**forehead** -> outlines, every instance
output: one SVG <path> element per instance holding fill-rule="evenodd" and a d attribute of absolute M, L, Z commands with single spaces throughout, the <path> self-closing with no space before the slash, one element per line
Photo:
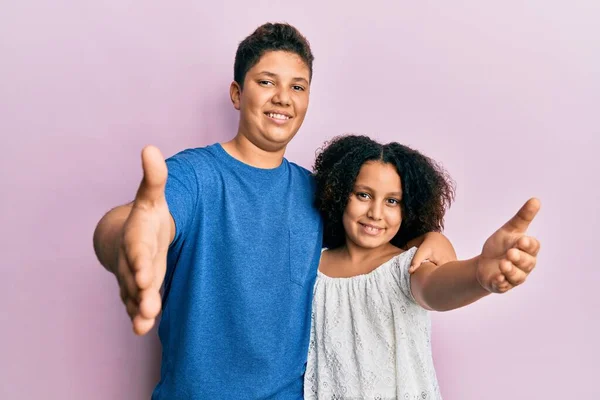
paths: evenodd
<path fill-rule="evenodd" d="M 309 69 L 307 65 L 301 57 L 295 53 L 284 51 L 267 51 L 261 56 L 259 60 L 247 73 L 258 74 L 265 71 L 284 77 L 292 76 L 302 78 L 309 80 Z"/>
<path fill-rule="evenodd" d="M 391 164 L 378 161 L 368 161 L 362 165 L 355 183 L 357 185 L 365 185 L 375 189 L 389 191 L 401 191 L 401 178 L 399 175 L 395 166 Z"/>

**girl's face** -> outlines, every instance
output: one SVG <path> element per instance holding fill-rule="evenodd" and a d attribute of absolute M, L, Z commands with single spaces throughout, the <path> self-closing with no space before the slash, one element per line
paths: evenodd
<path fill-rule="evenodd" d="M 343 216 L 343 225 L 345 230 L 347 243 L 351 242 L 360 247 L 373 249 L 389 243 L 398 232 L 402 221 L 401 207 L 402 191 L 401 179 L 396 169 L 392 164 L 388 164 L 377 161 L 369 161 L 362 165 L 356 180 Z"/>

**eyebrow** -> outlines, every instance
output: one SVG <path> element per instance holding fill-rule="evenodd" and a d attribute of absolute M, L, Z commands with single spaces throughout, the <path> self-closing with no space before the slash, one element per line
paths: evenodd
<path fill-rule="evenodd" d="M 276 74 L 272 72 L 268 71 L 262 71 L 257 75 L 265 75 L 274 78 L 278 78 L 280 77 Z M 299 82 L 297 81 L 303 82 L 306 84 L 308 84 L 308 80 L 303 77 L 296 77 L 292 78 L 292 81 Z"/>
<path fill-rule="evenodd" d="M 356 190 L 364 190 L 372 192 L 376 191 L 374 190 L 368 186 L 364 185 L 355 185 L 354 188 Z M 402 197 L 402 192 L 390 192 L 385 195 L 391 196 L 390 195 L 394 196 L 401 197 Z"/>

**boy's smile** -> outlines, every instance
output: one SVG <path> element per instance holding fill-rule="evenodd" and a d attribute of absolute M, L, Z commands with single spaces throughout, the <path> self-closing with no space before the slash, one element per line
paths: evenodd
<path fill-rule="evenodd" d="M 241 135 L 255 146 L 264 151 L 275 152 L 284 151 L 286 146 L 295 135 L 302 124 L 309 104 L 310 74 L 308 66 L 297 54 L 284 51 L 269 51 L 262 55 L 258 63 L 248 70 L 243 85 L 243 89 L 234 81 L 231 87 L 231 97 L 235 108 L 240 110 L 240 119 L 238 135 Z"/>

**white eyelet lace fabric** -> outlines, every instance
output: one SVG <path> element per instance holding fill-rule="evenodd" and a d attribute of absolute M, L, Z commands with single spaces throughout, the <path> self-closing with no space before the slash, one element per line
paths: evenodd
<path fill-rule="evenodd" d="M 428 312 L 416 303 L 410 291 L 410 276 L 408 269 L 417 248 L 411 249 L 393 258 L 370 273 L 349 278 L 332 278 L 319 273 L 314 290 L 311 336 L 304 385 L 304 399 L 419 400 L 437 400 L 441 398 L 431 352 L 430 331 L 431 325 Z"/>

